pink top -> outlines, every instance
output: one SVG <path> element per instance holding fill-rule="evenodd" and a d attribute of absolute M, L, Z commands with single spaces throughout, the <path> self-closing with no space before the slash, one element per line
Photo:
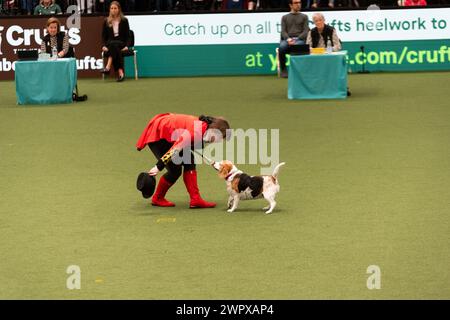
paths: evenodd
<path fill-rule="evenodd" d="M 115 37 L 119 36 L 119 25 L 120 21 L 114 20 L 112 23 L 114 35 Z"/>

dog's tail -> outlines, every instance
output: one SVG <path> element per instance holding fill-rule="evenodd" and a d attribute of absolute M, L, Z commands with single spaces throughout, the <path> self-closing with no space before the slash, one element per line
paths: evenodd
<path fill-rule="evenodd" d="M 273 172 L 272 175 L 275 179 L 277 179 L 280 167 L 286 164 L 284 163 L 286 162 L 283 162 L 279 164 L 275 167 Z"/>

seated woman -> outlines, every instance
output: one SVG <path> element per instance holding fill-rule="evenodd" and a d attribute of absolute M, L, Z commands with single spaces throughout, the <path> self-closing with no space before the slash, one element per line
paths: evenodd
<path fill-rule="evenodd" d="M 105 20 L 103 25 L 102 34 L 103 47 L 102 48 L 104 55 L 107 59 L 107 63 L 101 73 L 109 73 L 112 66 L 118 74 L 118 78 L 117 81 L 120 82 L 124 80 L 124 60 L 122 52 L 128 50 L 129 36 L 130 30 L 128 20 L 124 16 L 119 1 L 112 1 L 110 5 L 109 15 Z"/>
<path fill-rule="evenodd" d="M 58 4 L 55 4 L 55 0 L 40 0 L 38 5 L 35 7 L 34 11 L 34 15 L 47 15 L 62 14 L 62 10 Z"/>
<path fill-rule="evenodd" d="M 325 48 L 329 39 L 331 42 L 332 50 L 335 52 L 341 50 L 341 43 L 337 35 L 336 29 L 326 24 L 325 23 L 325 19 L 322 13 L 313 13 L 312 19 L 315 25 L 315 28 L 311 29 L 308 34 L 306 42 L 310 47 L 315 48 Z"/>
<path fill-rule="evenodd" d="M 325 48 L 327 45 L 327 41 L 331 41 L 332 51 L 336 52 L 341 50 L 342 48 L 341 42 L 337 35 L 336 29 L 326 24 L 323 14 L 319 13 L 314 13 L 312 17 L 315 27 L 309 31 L 306 42 L 311 48 Z M 347 96 L 351 96 L 351 93 L 347 87 Z"/>
<path fill-rule="evenodd" d="M 69 40 L 68 35 L 64 32 L 60 30 L 60 23 L 58 19 L 54 17 L 52 17 L 47 20 L 46 27 L 48 33 L 43 39 L 41 43 L 41 52 L 45 52 L 52 55 L 52 48 L 56 47 L 57 53 L 58 58 L 71 57 L 70 51 Z"/>

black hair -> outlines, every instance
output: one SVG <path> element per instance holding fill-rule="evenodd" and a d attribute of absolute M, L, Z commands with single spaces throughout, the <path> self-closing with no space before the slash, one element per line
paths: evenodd
<path fill-rule="evenodd" d="M 222 117 L 214 117 L 210 116 L 200 115 L 199 120 L 206 122 L 208 126 L 208 129 L 215 129 L 221 131 L 223 137 L 226 138 L 227 136 L 227 130 L 231 128 L 230 127 L 229 123 Z"/>
<path fill-rule="evenodd" d="M 205 122 L 209 125 L 213 123 L 214 119 L 214 117 L 202 115 L 200 115 L 199 118 L 200 121 L 204 121 Z"/>

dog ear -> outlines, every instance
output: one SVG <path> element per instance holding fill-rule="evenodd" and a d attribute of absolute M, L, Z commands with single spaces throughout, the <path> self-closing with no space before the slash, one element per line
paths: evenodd
<path fill-rule="evenodd" d="M 225 171 L 227 171 L 225 166 L 223 165 L 221 165 L 218 173 L 219 177 L 224 178 L 226 177 L 228 173 Z"/>
<path fill-rule="evenodd" d="M 227 175 L 228 175 L 232 168 L 229 163 L 225 162 L 222 162 L 220 167 L 219 174 L 220 177 L 225 179 Z"/>
<path fill-rule="evenodd" d="M 226 178 L 227 175 L 231 172 L 233 168 L 233 164 L 232 163 L 228 161 L 224 161 L 221 165 L 221 170 L 220 168 L 219 174 L 222 178 Z"/>

